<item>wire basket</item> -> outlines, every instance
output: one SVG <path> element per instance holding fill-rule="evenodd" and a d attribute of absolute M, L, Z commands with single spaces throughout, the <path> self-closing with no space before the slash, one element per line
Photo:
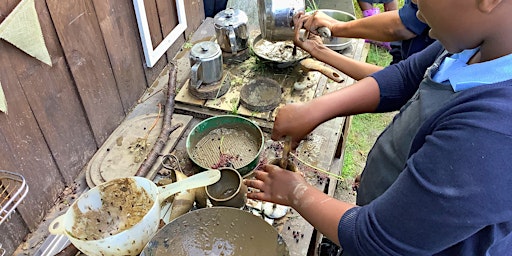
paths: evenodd
<path fill-rule="evenodd" d="M 3 223 L 21 202 L 28 192 L 28 186 L 23 176 L 18 174 L 2 170 L 0 170 L 0 225 Z M 0 256 L 2 251 L 1 246 L 0 247 Z"/>

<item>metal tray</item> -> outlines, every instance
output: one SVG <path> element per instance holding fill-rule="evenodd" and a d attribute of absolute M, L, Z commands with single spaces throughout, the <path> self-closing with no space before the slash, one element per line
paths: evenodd
<path fill-rule="evenodd" d="M 23 176 L 18 174 L 2 170 L 0 170 L 0 224 L 2 224 L 9 216 L 21 202 L 28 192 L 28 186 Z M 0 251 L 1 253 L 1 246 Z"/>

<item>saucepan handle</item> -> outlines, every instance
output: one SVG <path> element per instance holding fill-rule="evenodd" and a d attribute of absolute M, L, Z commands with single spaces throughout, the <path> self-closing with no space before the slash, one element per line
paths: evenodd
<path fill-rule="evenodd" d="M 56 217 L 50 224 L 48 228 L 50 233 L 55 235 L 59 235 L 66 234 L 63 221 L 64 221 L 64 216 L 66 215 L 63 215 Z"/>
<path fill-rule="evenodd" d="M 170 196 L 175 194 L 179 192 L 200 187 L 204 187 L 216 183 L 221 178 L 221 174 L 219 170 L 214 169 L 210 169 L 191 176 L 183 180 L 178 181 L 167 185 L 158 187 L 158 199 L 160 203 L 161 203 Z"/>

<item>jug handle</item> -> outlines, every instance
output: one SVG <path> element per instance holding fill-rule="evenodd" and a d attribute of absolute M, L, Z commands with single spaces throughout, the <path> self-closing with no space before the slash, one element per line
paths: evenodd
<path fill-rule="evenodd" d="M 228 35 L 232 52 L 232 54 L 236 54 L 237 53 L 237 49 L 236 38 L 233 26 L 231 24 L 229 27 L 229 31 Z"/>
<path fill-rule="evenodd" d="M 192 189 L 200 187 L 204 187 L 215 183 L 220 180 L 221 176 L 220 170 L 214 169 L 210 169 L 191 176 L 185 179 L 163 186 L 158 187 L 158 199 L 161 204 L 164 201 L 169 197 L 179 192 L 185 191 L 189 189 Z"/>
<path fill-rule="evenodd" d="M 61 215 L 61 216 L 56 217 L 50 224 L 48 228 L 50 233 L 56 235 L 66 234 L 63 222 L 63 219 L 65 215 Z"/>
<path fill-rule="evenodd" d="M 202 81 L 198 79 L 198 70 L 202 62 L 200 60 L 194 64 L 191 69 L 191 80 L 190 82 L 193 87 L 197 89 L 199 88 L 202 82 Z"/>

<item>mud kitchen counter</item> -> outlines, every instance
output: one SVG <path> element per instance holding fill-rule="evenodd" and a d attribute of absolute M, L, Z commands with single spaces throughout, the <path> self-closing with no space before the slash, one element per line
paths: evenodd
<path fill-rule="evenodd" d="M 273 68 L 258 61 L 254 55 L 244 59 L 230 59 L 224 62 L 224 75 L 230 75 L 230 90 L 222 96 L 211 100 L 199 100 L 187 91 L 191 67 L 189 57 L 190 47 L 199 42 L 215 41 L 215 32 L 212 18 L 207 18 L 184 46 L 182 52 L 175 57 L 174 61 L 177 66 L 177 91 L 171 125 L 182 125 L 172 132 L 161 154 L 171 154 L 185 174 L 189 176 L 202 171 L 190 159 L 187 153 L 186 144 L 187 137 L 194 126 L 209 117 L 228 114 L 236 114 L 247 118 L 258 124 L 264 132 L 264 150 L 260 156 L 260 163 L 265 163 L 272 159 L 282 157 L 283 142 L 269 140 L 276 111 L 260 112 L 250 111 L 240 105 L 239 97 L 242 86 L 258 78 L 268 78 L 277 81 L 282 91 L 278 108 L 287 103 L 307 101 L 351 84 L 355 81 L 344 75 L 343 82 L 337 83 L 316 72 L 303 73 L 298 66 L 283 69 Z M 120 126 L 116 129 L 93 157 L 80 176 L 76 191 L 83 191 L 107 180 L 134 175 L 138 169 L 134 156 L 132 144 L 140 138 L 146 137 L 148 145 L 153 145 L 160 131 L 162 122 L 160 105 L 166 102 L 166 93 L 169 76 L 169 68 L 164 68 L 159 77 L 140 99 L 138 104 L 130 113 Z M 348 118 L 341 117 L 325 122 L 314 130 L 293 153 L 292 161 L 305 175 L 308 181 L 319 189 L 333 197 L 338 181 L 317 170 L 323 170 L 336 174 L 340 173 L 346 134 L 350 123 Z M 317 255 L 318 246 L 323 236 L 295 211 L 290 209 L 283 217 L 269 221 L 285 241 L 292 256 Z M 28 255 L 48 255 L 49 251 L 58 252 L 70 242 L 61 235 L 49 235 L 41 246 L 26 246 Z M 365 60 L 367 51 L 363 40 L 353 40 L 352 45 L 341 53 L 347 56 L 359 60 Z M 155 181 L 162 177 L 162 160 L 164 159 L 161 155 L 146 177 Z M 310 77 L 306 88 L 300 91 L 294 90 L 293 84 L 305 76 Z M 63 214 L 66 209 L 57 205 L 55 211 L 48 215 L 46 219 L 51 220 L 57 216 Z M 47 233 L 49 220 L 45 225 L 40 225 L 41 235 Z M 38 244 L 41 236 L 36 235 L 27 243 Z M 252 30 L 251 37 L 256 34 Z M 77 197 L 73 196 L 71 202 Z"/>
<path fill-rule="evenodd" d="M 187 89 L 189 81 L 190 65 L 188 52 L 185 48 L 175 59 L 178 66 L 178 84 L 182 85 L 176 97 L 175 113 L 193 116 L 191 123 L 173 151 L 187 167 L 194 169 L 187 156 L 185 146 L 186 134 L 195 124 L 208 117 L 227 114 L 235 114 L 243 116 L 252 120 L 259 124 L 266 136 L 265 150 L 260 161 L 264 161 L 281 156 L 282 142 L 273 142 L 269 139 L 276 111 L 260 112 L 250 111 L 240 104 L 240 91 L 242 86 L 257 78 L 270 78 L 278 82 L 282 89 L 281 100 L 279 106 L 294 102 L 305 102 L 322 95 L 352 84 L 354 80 L 343 74 L 343 82 L 337 83 L 333 81 L 316 71 L 305 74 L 296 66 L 283 69 L 273 68 L 262 63 L 253 54 L 247 59 L 224 58 L 224 73 L 230 76 L 231 86 L 228 92 L 223 96 L 210 100 L 200 100 L 190 94 Z M 329 121 L 317 127 L 299 147 L 294 153 L 302 162 L 293 157 L 300 169 L 304 171 L 309 182 L 328 194 L 333 195 L 337 183 L 335 179 L 330 179 L 321 173 L 312 169 L 308 165 L 337 174 L 340 174 L 344 143 L 343 136 L 348 132 L 349 120 L 343 116 Z M 295 211 L 291 209 L 285 217 L 275 220 L 273 225 L 277 228 L 289 247 L 290 255 L 314 255 L 321 235 Z M 191 44 L 203 41 L 215 41 L 215 34 L 212 19 L 207 18 L 191 38 Z M 365 60 L 367 51 L 363 40 L 353 40 L 352 45 L 341 53 L 356 60 Z M 294 83 L 301 79 L 303 75 L 308 75 L 310 80 L 303 91 L 294 90 Z M 251 31 L 251 37 L 258 35 L 257 31 Z"/>

